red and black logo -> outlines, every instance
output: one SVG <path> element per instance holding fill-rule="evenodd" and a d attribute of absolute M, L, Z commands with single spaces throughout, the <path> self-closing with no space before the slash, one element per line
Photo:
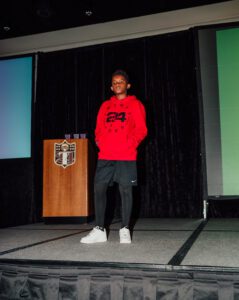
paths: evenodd
<path fill-rule="evenodd" d="M 106 122 L 114 122 L 120 120 L 118 121 L 124 122 L 126 119 L 126 113 L 124 112 L 108 112 L 107 115 Z"/>

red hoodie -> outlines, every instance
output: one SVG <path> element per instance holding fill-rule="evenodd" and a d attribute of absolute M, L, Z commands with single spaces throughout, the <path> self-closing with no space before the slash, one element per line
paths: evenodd
<path fill-rule="evenodd" d="M 97 121 L 95 133 L 95 139 L 100 151 L 97 158 L 107 160 L 136 160 L 137 154 L 137 147 L 147 134 L 145 110 L 143 104 L 134 96 L 129 96 L 119 101 L 114 95 L 109 100 L 105 101 L 101 106 L 97 117 Z"/>

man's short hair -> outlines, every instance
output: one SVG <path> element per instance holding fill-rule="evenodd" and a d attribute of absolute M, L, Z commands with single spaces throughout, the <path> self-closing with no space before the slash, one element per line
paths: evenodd
<path fill-rule="evenodd" d="M 123 70 L 119 69 L 117 70 L 112 74 L 112 78 L 115 76 L 120 75 L 124 77 L 127 83 L 129 83 L 129 78 L 128 74 Z"/>

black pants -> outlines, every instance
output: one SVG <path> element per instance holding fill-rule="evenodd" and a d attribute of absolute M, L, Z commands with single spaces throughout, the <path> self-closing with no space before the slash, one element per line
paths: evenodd
<path fill-rule="evenodd" d="M 95 208 L 96 226 L 104 227 L 105 219 L 105 213 L 107 197 L 107 192 L 108 184 L 106 183 L 96 183 L 95 186 L 94 190 Z M 122 227 L 129 226 L 130 219 L 131 215 L 133 199 L 132 194 L 132 186 L 130 185 L 125 185 L 119 184 L 119 189 L 121 198 L 122 206 Z"/>
<path fill-rule="evenodd" d="M 120 193 L 122 205 L 122 227 L 129 226 L 132 208 L 133 199 L 132 192 L 132 186 L 137 185 L 137 176 L 136 161 L 118 161 L 102 160 L 98 160 L 96 172 L 95 176 L 94 191 L 95 206 L 96 224 L 97 226 L 104 227 L 105 219 L 105 213 L 107 197 L 107 188 L 113 184 L 113 182 L 117 182 L 119 186 Z"/>

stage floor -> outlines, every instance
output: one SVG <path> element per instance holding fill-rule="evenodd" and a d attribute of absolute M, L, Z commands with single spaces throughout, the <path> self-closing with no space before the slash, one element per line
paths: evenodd
<path fill-rule="evenodd" d="M 22 261 L 26 262 L 36 261 L 39 263 L 46 261 L 64 262 L 70 264 L 79 263 L 90 264 L 109 264 L 133 266 L 138 264 L 150 267 L 164 266 L 179 267 L 210 267 L 234 269 L 239 267 L 239 219 L 210 219 L 206 221 L 202 219 L 138 219 L 134 227 L 132 239 L 132 244 L 119 244 L 119 237 L 120 221 L 115 220 L 109 229 L 108 241 L 105 243 L 93 244 L 89 245 L 80 243 L 80 238 L 89 232 L 93 224 L 83 224 L 47 225 L 43 223 L 0 229 L 0 262 L 6 261 L 11 262 Z"/>

